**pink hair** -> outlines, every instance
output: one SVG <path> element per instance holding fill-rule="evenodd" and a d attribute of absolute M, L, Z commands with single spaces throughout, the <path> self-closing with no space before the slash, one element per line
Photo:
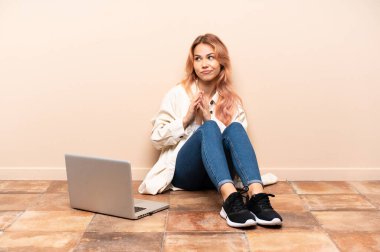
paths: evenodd
<path fill-rule="evenodd" d="M 227 48 L 224 44 L 216 35 L 210 34 L 204 34 L 206 35 L 201 35 L 196 38 L 191 46 L 189 54 L 187 59 L 185 71 L 186 75 L 182 82 L 182 84 L 187 92 L 190 94 L 191 85 L 197 80 L 197 76 L 194 70 L 193 61 L 194 63 L 194 51 L 195 47 L 199 44 L 207 44 L 211 46 L 215 51 L 216 58 L 221 66 L 221 70 L 217 78 L 216 91 L 219 95 L 218 101 L 216 105 L 216 112 L 215 114 L 218 119 L 226 125 L 230 124 L 233 116 L 236 111 L 238 104 L 242 104 L 242 101 L 234 89 L 231 79 L 231 65 L 229 56 Z"/>

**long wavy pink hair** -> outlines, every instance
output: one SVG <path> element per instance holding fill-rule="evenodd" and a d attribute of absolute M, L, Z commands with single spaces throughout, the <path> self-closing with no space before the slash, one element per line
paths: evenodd
<path fill-rule="evenodd" d="M 190 94 L 191 86 L 198 78 L 194 69 L 194 49 L 200 43 L 210 45 L 214 49 L 216 58 L 221 65 L 221 70 L 217 78 L 216 90 L 219 94 L 219 98 L 216 107 L 215 116 L 226 125 L 230 124 L 233 116 L 236 111 L 238 104 L 242 104 L 242 101 L 234 89 L 231 80 L 231 64 L 227 48 L 223 42 L 215 35 L 207 33 L 207 34 L 198 36 L 191 46 L 189 54 L 187 59 L 185 71 L 186 73 L 185 77 L 182 82 L 182 84 L 187 92 Z"/>

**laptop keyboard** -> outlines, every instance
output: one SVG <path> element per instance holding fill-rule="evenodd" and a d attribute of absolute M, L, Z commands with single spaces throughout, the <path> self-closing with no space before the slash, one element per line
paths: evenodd
<path fill-rule="evenodd" d="M 135 211 L 136 213 L 140 211 L 144 210 L 147 208 L 139 207 L 135 207 Z"/>

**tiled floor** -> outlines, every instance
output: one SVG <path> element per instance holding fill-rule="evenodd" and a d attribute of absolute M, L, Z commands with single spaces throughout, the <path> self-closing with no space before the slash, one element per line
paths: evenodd
<path fill-rule="evenodd" d="M 247 229 L 236 229 L 228 227 L 219 214 L 222 199 L 213 191 L 193 192 L 177 191 L 155 196 L 137 194 L 138 181 L 133 183 L 136 198 L 156 200 L 170 203 L 170 209 L 136 221 L 70 209 L 66 181 L 0 181 L 0 251 L 152 251 L 303 251 L 380 251 L 380 181 L 348 182 L 280 182 L 265 188 L 266 192 L 276 194 L 271 203 L 285 219 L 282 228 L 272 228 L 258 227 Z"/>

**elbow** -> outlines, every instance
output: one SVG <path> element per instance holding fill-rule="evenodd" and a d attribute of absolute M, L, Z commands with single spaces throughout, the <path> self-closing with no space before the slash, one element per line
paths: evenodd
<path fill-rule="evenodd" d="M 155 139 L 156 138 L 151 137 L 151 142 L 154 148 L 158 150 L 161 150 L 163 147 L 159 140 Z"/>
<path fill-rule="evenodd" d="M 152 141 L 152 144 L 155 149 L 160 151 L 161 149 L 162 151 L 163 146 L 160 144 L 156 142 Z"/>

